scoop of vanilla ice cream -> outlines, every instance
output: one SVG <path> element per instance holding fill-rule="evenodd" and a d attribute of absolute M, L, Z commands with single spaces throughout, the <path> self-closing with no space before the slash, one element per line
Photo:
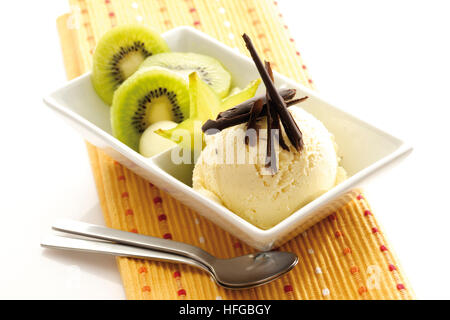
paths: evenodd
<path fill-rule="evenodd" d="M 307 112 L 297 107 L 290 107 L 290 111 L 303 134 L 304 147 L 301 152 L 296 152 L 283 131 L 283 136 L 291 151 L 278 148 L 278 172 L 272 175 L 265 165 L 263 160 L 266 154 L 266 137 L 260 137 L 257 144 L 249 145 L 244 144 L 245 130 L 244 124 L 228 128 L 214 135 L 206 135 L 206 145 L 199 158 L 193 173 L 193 187 L 202 194 L 222 204 L 235 213 L 261 229 L 268 229 L 274 226 L 294 212 L 330 189 L 345 178 L 345 170 L 339 166 L 339 158 L 336 152 L 337 148 L 333 137 L 319 120 Z M 262 129 L 259 134 L 265 134 L 266 123 L 265 118 L 258 122 L 258 126 Z M 246 160 L 236 163 L 239 157 L 244 155 Z M 232 159 L 236 161 L 225 161 Z"/>

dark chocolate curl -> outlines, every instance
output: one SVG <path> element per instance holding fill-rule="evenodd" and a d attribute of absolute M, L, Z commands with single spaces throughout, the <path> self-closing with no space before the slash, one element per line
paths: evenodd
<path fill-rule="evenodd" d="M 218 113 L 217 119 L 224 118 L 231 118 L 238 115 L 250 112 L 250 111 L 254 104 L 258 100 L 262 100 L 263 105 L 267 104 L 266 103 L 266 95 L 259 95 L 244 102 L 234 107 L 222 112 Z M 279 92 L 283 99 L 287 101 L 292 99 L 296 93 L 296 89 L 280 89 Z"/>
<path fill-rule="evenodd" d="M 260 99 L 256 101 L 251 109 L 248 122 L 247 123 L 247 130 L 250 129 L 256 129 L 256 122 L 263 108 L 263 103 L 262 99 Z M 245 144 L 249 145 L 249 138 L 246 134 L 245 139 Z"/>
<path fill-rule="evenodd" d="M 287 109 L 286 104 L 279 94 L 274 85 L 267 70 L 265 68 L 255 49 L 251 40 L 248 36 L 244 33 L 243 38 L 254 62 L 259 73 L 266 87 L 268 95 L 273 102 L 273 105 L 278 113 L 280 117 L 286 133 L 288 137 L 295 149 L 299 151 L 303 148 L 303 143 L 302 136 L 301 132 L 296 123 Z"/>
<path fill-rule="evenodd" d="M 274 137 L 279 141 L 280 146 L 285 150 L 289 151 L 289 148 L 285 142 L 281 131 L 280 124 L 279 114 L 276 111 L 270 99 L 269 99 L 267 104 L 272 118 L 272 125 L 270 129 L 271 130 L 277 130 L 278 134 Z M 273 83 L 274 79 L 273 74 L 270 62 L 266 61 L 265 62 L 265 67 Z"/>
<path fill-rule="evenodd" d="M 205 131 L 211 129 L 216 129 L 220 131 L 229 127 L 230 127 L 248 122 L 250 117 L 250 111 L 246 113 L 241 113 L 236 111 L 234 117 L 222 117 L 215 120 L 210 119 L 205 122 L 202 127 L 202 131 L 208 134 L 212 134 Z M 305 100 L 308 97 L 303 97 L 305 98 L 296 99 L 286 102 L 288 107 L 296 104 Z M 265 104 L 262 108 L 260 115 L 259 113 L 259 118 L 265 116 L 267 113 L 267 105 Z"/>

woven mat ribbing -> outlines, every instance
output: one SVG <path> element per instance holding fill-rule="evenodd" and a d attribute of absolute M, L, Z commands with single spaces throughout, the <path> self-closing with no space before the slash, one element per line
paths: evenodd
<path fill-rule="evenodd" d="M 240 291 L 225 290 L 215 285 L 206 273 L 188 266 L 123 258 L 116 258 L 126 294 L 129 299 L 411 299 L 413 294 L 368 204 L 363 195 L 358 195 L 347 204 L 296 238 L 283 245 L 280 249 L 296 252 L 300 259 L 298 265 L 289 273 L 278 280 L 261 287 Z M 58 18 L 58 26 L 68 79 L 89 71 L 96 42 L 103 33 L 116 25 L 134 22 L 144 23 L 162 32 L 180 25 L 190 25 L 247 54 L 239 35 L 246 32 L 253 38 L 257 49 L 268 60 L 272 62 L 275 70 L 310 87 L 313 83 L 287 27 L 283 22 L 276 1 L 260 0 L 85 0 L 70 0 L 71 13 Z M 226 258 L 251 252 L 251 248 L 183 205 L 105 155 L 102 151 L 88 144 L 88 150 L 106 225 L 115 228 L 185 242 L 198 246 L 219 257 Z"/>

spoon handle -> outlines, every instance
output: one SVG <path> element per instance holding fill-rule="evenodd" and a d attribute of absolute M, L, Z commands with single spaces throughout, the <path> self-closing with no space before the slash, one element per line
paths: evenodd
<path fill-rule="evenodd" d="M 216 258 L 200 248 L 187 244 L 175 241 L 158 238 L 109 228 L 102 226 L 94 225 L 82 222 L 70 220 L 59 220 L 51 227 L 55 230 L 77 235 L 85 236 L 98 239 L 105 240 L 138 247 L 170 253 L 179 255 L 193 259 L 213 269 L 211 265 Z"/>
<path fill-rule="evenodd" d="M 115 243 L 100 241 L 79 239 L 53 235 L 47 235 L 41 241 L 41 246 L 48 248 L 69 250 L 93 253 L 99 253 L 123 257 L 128 257 L 153 260 L 187 264 L 201 269 L 210 273 L 210 271 L 207 267 L 192 259 L 177 255 L 159 251 L 155 251 L 138 247 L 134 247 Z"/>

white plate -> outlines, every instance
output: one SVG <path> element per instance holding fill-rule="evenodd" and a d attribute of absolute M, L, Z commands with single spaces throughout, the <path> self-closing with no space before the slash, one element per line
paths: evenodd
<path fill-rule="evenodd" d="M 349 178 L 345 181 L 297 211 L 275 226 L 267 230 L 259 229 L 222 206 L 199 194 L 191 188 L 191 176 L 193 167 L 189 165 L 174 165 L 170 159 L 170 150 L 166 152 L 149 159 L 142 156 L 112 136 L 110 122 L 110 107 L 104 104 L 94 91 L 88 73 L 67 83 L 43 99 L 46 104 L 82 133 L 84 138 L 104 151 L 113 158 L 192 208 L 196 211 L 256 249 L 267 250 L 277 246 L 304 231 L 310 226 L 335 210 L 336 206 L 344 202 L 362 186 L 368 179 L 409 154 L 413 149 L 399 139 L 340 110 L 324 100 L 315 92 L 277 73 L 274 74 L 277 87 L 283 86 L 296 89 L 299 97 L 308 95 L 309 99 L 300 106 L 322 121 L 334 135 L 339 148 L 339 152 L 343 159 L 342 164 L 349 174 Z M 256 68 L 250 59 L 201 32 L 191 27 L 179 27 L 162 34 L 173 51 L 197 52 L 215 57 L 222 62 L 231 73 L 236 86 L 243 87 L 251 81 L 259 77 Z M 265 92 L 261 85 L 258 94 Z"/>

